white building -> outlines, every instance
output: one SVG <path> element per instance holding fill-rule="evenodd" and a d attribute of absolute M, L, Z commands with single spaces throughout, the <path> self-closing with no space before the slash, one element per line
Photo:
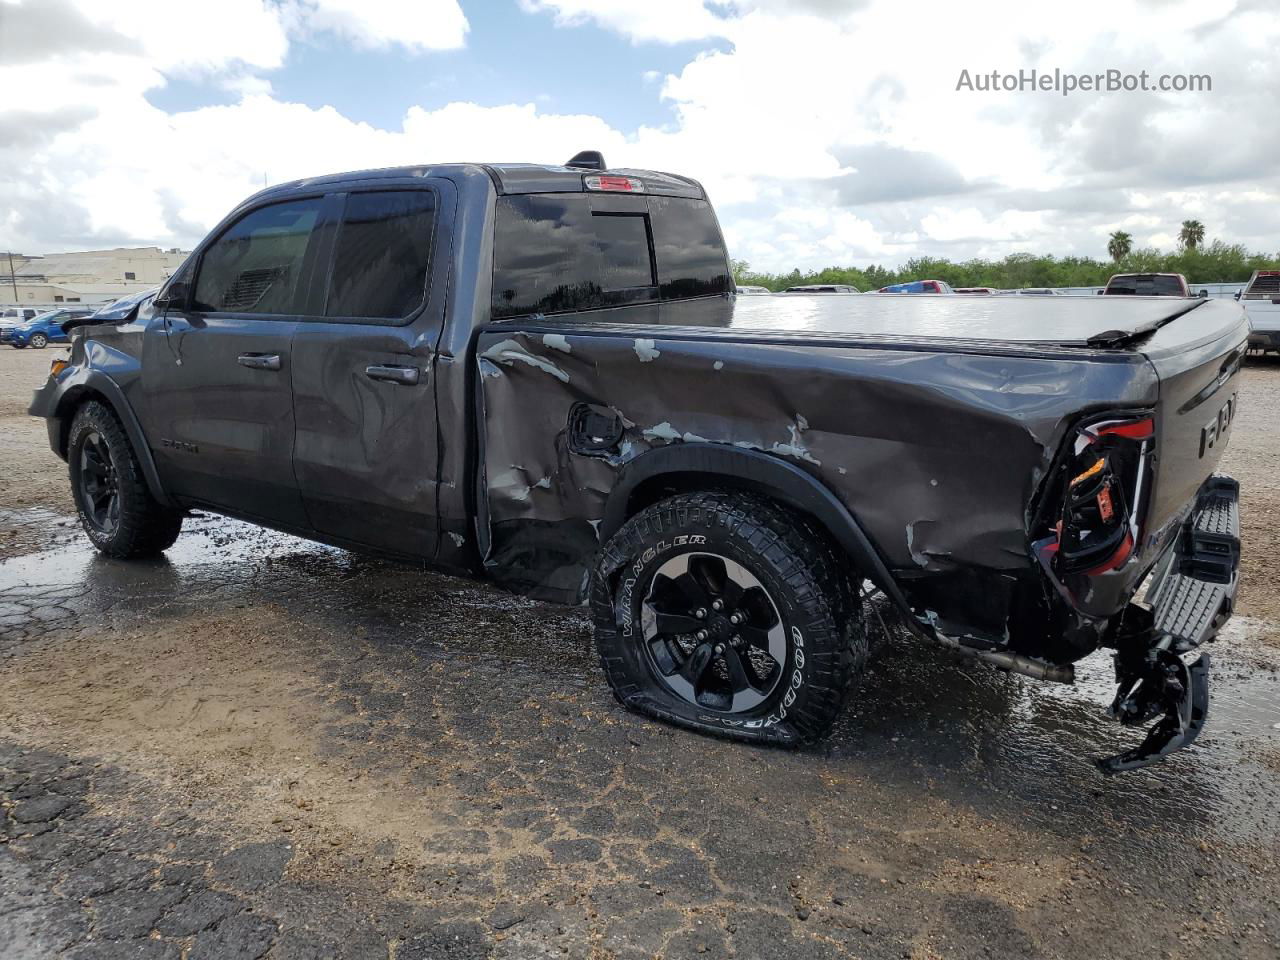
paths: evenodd
<path fill-rule="evenodd" d="M 157 247 L 143 247 L 50 254 L 39 256 L 0 253 L 0 305 L 53 306 L 66 303 L 105 303 L 131 293 L 157 286 L 175 272 L 190 252 L 176 249 L 164 250 Z"/>

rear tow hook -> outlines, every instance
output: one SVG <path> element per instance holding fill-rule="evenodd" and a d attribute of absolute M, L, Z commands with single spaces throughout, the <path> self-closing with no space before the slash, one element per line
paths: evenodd
<path fill-rule="evenodd" d="M 1120 686 L 1107 713 L 1126 726 L 1138 726 L 1160 716 L 1139 746 L 1119 754 L 1095 761 L 1100 770 L 1108 775 L 1145 767 L 1192 743 L 1204 728 L 1209 706 L 1208 677 L 1210 658 L 1204 653 L 1190 666 L 1177 654 L 1167 649 L 1168 637 L 1156 634 L 1153 642 L 1140 652 L 1127 653 L 1123 647 L 1115 657 L 1116 680 Z"/>

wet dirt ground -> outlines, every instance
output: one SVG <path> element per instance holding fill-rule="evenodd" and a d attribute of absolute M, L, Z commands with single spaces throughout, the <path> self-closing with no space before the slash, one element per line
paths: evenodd
<path fill-rule="evenodd" d="M 1247 371 L 1228 464 L 1245 486 L 1246 563 L 1239 615 L 1214 647 L 1213 708 L 1199 743 L 1150 770 L 1102 779 L 1089 760 L 1130 742 L 1100 716 L 1110 692 L 1108 659 L 1089 658 L 1075 687 L 1042 685 L 952 661 L 898 634 L 879 643 L 862 686 L 829 742 L 801 753 L 754 749 L 671 730 L 620 711 L 600 678 L 582 612 L 534 604 L 478 585 L 363 558 L 214 517 L 196 517 L 164 560 L 126 565 L 94 556 L 71 520 L 63 465 L 46 450 L 43 426 L 22 413 L 50 352 L 0 350 L 0 957 L 143 958 L 591 958 L 1276 957 L 1280 947 L 1280 614 L 1274 570 L 1278 513 L 1280 362 L 1254 362 Z"/>

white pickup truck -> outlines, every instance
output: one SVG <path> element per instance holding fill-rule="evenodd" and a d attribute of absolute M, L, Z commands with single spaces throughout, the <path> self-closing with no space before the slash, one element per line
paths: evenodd
<path fill-rule="evenodd" d="M 1280 270 L 1256 270 L 1238 298 L 1245 308 L 1252 326 L 1248 341 L 1250 349 L 1265 352 L 1273 351 L 1280 352 Z"/>

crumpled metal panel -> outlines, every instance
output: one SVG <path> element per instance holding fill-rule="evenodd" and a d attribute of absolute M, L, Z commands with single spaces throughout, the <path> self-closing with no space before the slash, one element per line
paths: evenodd
<path fill-rule="evenodd" d="M 1138 355 L 1057 352 L 1046 357 L 819 343 L 773 336 L 765 342 L 740 340 L 723 332 L 596 325 L 584 333 L 580 326 L 489 329 L 478 342 L 485 478 L 491 538 L 485 564 L 496 578 L 540 597 L 579 600 L 609 493 L 622 465 L 657 446 L 698 441 L 736 445 L 783 458 L 815 476 L 845 503 L 906 589 L 913 578 L 951 574 L 969 590 L 988 578 L 1035 576 L 1024 525 L 1032 498 L 1071 422 L 1089 410 L 1155 403 L 1157 386 L 1152 368 Z M 621 442 L 604 456 L 583 456 L 570 449 L 567 428 L 571 410 L 580 401 L 615 410 L 625 426 Z"/>

